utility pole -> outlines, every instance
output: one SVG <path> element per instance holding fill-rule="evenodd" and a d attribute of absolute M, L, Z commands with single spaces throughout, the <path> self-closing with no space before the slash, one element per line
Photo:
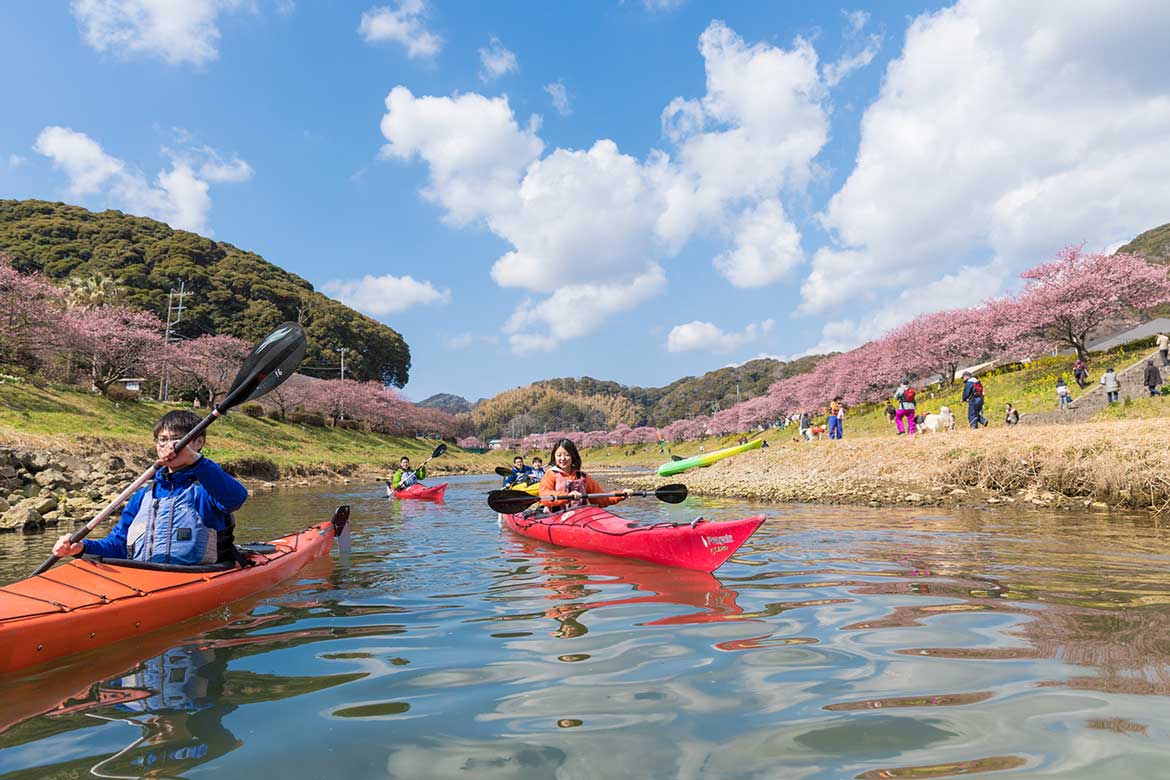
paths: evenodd
<path fill-rule="evenodd" d="M 165 343 L 169 344 L 176 340 L 172 336 L 172 328 L 181 321 L 183 308 L 183 300 L 185 293 L 185 281 L 180 279 L 180 287 L 177 292 L 178 300 L 177 306 L 174 302 L 176 290 L 172 287 L 168 294 L 168 304 L 167 321 L 165 335 Z M 164 364 L 163 377 L 160 383 L 160 399 L 164 402 L 169 401 L 169 365 Z"/>
<path fill-rule="evenodd" d="M 345 377 L 345 353 L 349 349 L 344 347 L 339 349 L 341 360 L 340 377 L 343 381 Z"/>
<path fill-rule="evenodd" d="M 736 388 L 737 404 L 740 403 L 740 384 L 738 381 L 736 384 Z"/>

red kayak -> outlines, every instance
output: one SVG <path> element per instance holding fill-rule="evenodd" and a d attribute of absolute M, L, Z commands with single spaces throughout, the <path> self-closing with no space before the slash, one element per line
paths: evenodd
<path fill-rule="evenodd" d="M 76 559 L 43 573 L 0 588 L 0 673 L 11 672 L 152 631 L 224 606 L 267 588 L 291 576 L 312 561 L 327 554 L 348 520 L 349 507 L 340 507 L 332 520 L 262 545 L 240 546 L 252 565 L 242 568 L 232 562 L 193 566 L 181 566 L 100 559 Z"/>
<path fill-rule="evenodd" d="M 419 483 L 415 483 L 403 489 L 397 490 L 393 490 L 387 484 L 387 491 L 391 497 L 401 499 L 419 499 L 442 500 L 448 483 L 443 483 L 436 486 L 426 486 Z"/>
<path fill-rule="evenodd" d="M 589 506 L 554 514 L 531 514 L 499 515 L 501 525 L 529 538 L 564 547 L 593 551 L 689 569 L 710 572 L 722 565 L 764 523 L 765 515 L 758 515 L 731 521 L 714 522 L 700 518 L 691 523 L 674 523 L 668 522 L 643 525 L 631 522 L 599 507 Z"/>

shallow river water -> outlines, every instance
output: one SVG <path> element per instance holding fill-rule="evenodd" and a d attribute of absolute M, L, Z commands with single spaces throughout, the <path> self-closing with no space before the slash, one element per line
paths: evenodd
<path fill-rule="evenodd" d="M 539 545 L 500 530 L 484 499 L 495 477 L 453 477 L 445 503 L 387 500 L 380 486 L 291 489 L 255 495 L 239 514 L 240 539 L 266 539 L 326 519 L 336 504 L 352 505 L 353 551 L 319 561 L 273 591 L 212 616 L 27 675 L 0 679 L 0 777 L 435 778 L 721 778 L 1170 777 L 1170 535 L 1152 519 L 1058 514 L 763 505 L 692 498 L 678 507 L 634 498 L 620 508 L 631 519 L 729 519 L 764 511 L 769 522 L 714 576 Z M 47 554 L 48 536 L 0 536 L 0 580 L 26 575 Z"/>

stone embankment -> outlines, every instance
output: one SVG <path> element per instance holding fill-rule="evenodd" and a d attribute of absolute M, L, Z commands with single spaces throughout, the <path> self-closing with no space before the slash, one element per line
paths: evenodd
<path fill-rule="evenodd" d="M 18 531 L 33 532 L 64 523 L 84 522 L 91 518 L 138 476 L 138 472 L 128 467 L 123 458 L 113 455 L 84 459 L 76 455 L 40 450 L 21 451 L 9 448 L 0 448 L 0 532 Z"/>
<path fill-rule="evenodd" d="M 1067 425 L 968 430 L 908 437 L 891 435 L 815 441 L 811 443 L 780 443 L 674 477 L 622 477 L 622 484 L 650 489 L 666 482 L 683 482 L 694 494 L 775 502 L 799 502 L 889 506 L 1030 506 L 1082 511 L 1126 510 L 1170 514 L 1170 430 L 1137 420 Z"/>

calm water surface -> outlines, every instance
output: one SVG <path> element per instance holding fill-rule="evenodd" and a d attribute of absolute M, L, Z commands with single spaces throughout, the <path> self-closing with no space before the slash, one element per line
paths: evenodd
<path fill-rule="evenodd" d="M 241 538 L 265 539 L 326 519 L 335 504 L 353 505 L 353 552 L 318 562 L 271 593 L 191 623 L 24 677 L 0 679 L 0 777 L 435 778 L 926 778 L 967 777 L 1152 778 L 1170 774 L 1170 535 L 1148 518 L 774 506 L 691 498 L 679 507 L 632 499 L 622 513 L 639 520 L 730 519 L 763 510 L 769 522 L 714 576 L 536 545 L 499 529 L 483 498 L 494 477 L 452 478 L 446 503 L 387 501 L 380 486 L 288 490 L 254 496 L 240 514 Z M 44 559 L 49 537 L 0 537 L 0 579 L 11 581 Z"/>

